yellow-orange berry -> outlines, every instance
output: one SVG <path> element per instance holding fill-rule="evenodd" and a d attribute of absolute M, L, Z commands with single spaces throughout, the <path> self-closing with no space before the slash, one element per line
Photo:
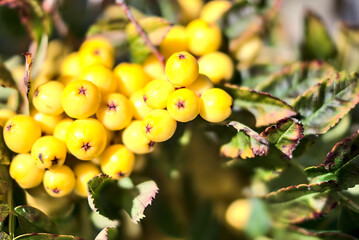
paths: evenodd
<path fill-rule="evenodd" d="M 103 65 L 108 68 L 112 68 L 114 63 L 114 48 L 113 46 L 107 39 L 99 37 L 94 37 L 86 40 L 81 46 L 79 50 L 79 59 L 80 67 L 82 68 L 95 64 L 99 64 Z"/>
<path fill-rule="evenodd" d="M 129 126 L 126 127 L 124 131 L 123 130 L 122 139 L 123 143 L 128 149 L 137 154 L 143 154 L 148 153 L 153 151 L 155 143 L 147 138 L 143 133 L 142 130 L 142 123 L 140 120 L 136 120 L 131 122 Z"/>
<path fill-rule="evenodd" d="M 152 111 L 143 119 L 142 124 L 142 131 L 146 137 L 152 141 L 157 142 L 162 142 L 167 140 L 171 138 L 175 132 L 177 126 L 177 122 L 171 117 L 167 110 L 161 109 L 156 109 Z"/>
<path fill-rule="evenodd" d="M 144 94 L 143 96 L 144 100 L 149 107 L 159 109 L 165 108 L 167 103 L 167 100 L 169 96 L 175 89 L 173 85 L 169 82 L 165 80 L 161 80 L 157 79 L 150 82 L 145 86 L 144 90 Z"/>
<path fill-rule="evenodd" d="M 212 88 L 205 91 L 200 98 L 200 116 L 204 119 L 210 122 L 220 122 L 224 120 L 229 117 L 232 111 L 231 107 L 233 100 L 229 94 L 223 90 L 219 88 Z"/>
<path fill-rule="evenodd" d="M 180 122 L 187 122 L 193 120 L 199 114 L 200 108 L 199 102 L 199 98 L 196 93 L 189 89 L 183 88 L 177 90 L 170 95 L 167 102 L 167 110 L 171 116 L 171 117 Z"/>
<path fill-rule="evenodd" d="M 209 77 L 203 74 L 199 74 L 198 78 L 192 84 L 188 86 L 186 87 L 191 90 L 194 91 L 200 98 L 204 91 L 205 91 L 211 88 L 213 88 L 213 84 Z"/>
<path fill-rule="evenodd" d="M 55 128 L 58 123 L 63 119 L 63 115 L 59 115 L 55 116 L 44 114 L 37 111 L 33 111 L 31 114 L 31 115 L 33 118 L 39 125 L 43 134 L 48 135 L 54 134 L 53 133 Z"/>
<path fill-rule="evenodd" d="M 180 25 L 176 25 L 171 28 L 171 29 L 161 43 L 160 42 L 159 48 L 160 52 L 167 58 L 169 58 L 173 53 L 183 51 L 187 51 L 187 40 L 186 31 L 185 27 L 184 27 Z"/>
<path fill-rule="evenodd" d="M 44 187 L 46 191 L 50 196 L 55 197 L 61 197 L 70 194 L 74 188 L 75 184 L 75 176 L 71 168 L 65 165 L 62 165 L 62 166 L 52 169 L 45 171 L 43 182 Z"/>
<path fill-rule="evenodd" d="M 71 124 L 74 121 L 70 118 L 66 118 L 57 123 L 57 124 L 54 129 L 53 133 L 54 137 L 55 137 L 63 141 L 65 141 L 66 132 L 68 128 Z"/>
<path fill-rule="evenodd" d="M 12 110 L 3 108 L 4 109 L 0 109 L 0 126 L 4 126 L 5 123 L 11 118 L 17 114 Z"/>
<path fill-rule="evenodd" d="M 109 94 L 107 93 L 115 92 L 117 89 L 117 81 L 112 71 L 104 66 L 99 64 L 95 64 L 85 67 L 82 71 L 79 78 L 85 80 L 87 80 L 95 84 L 99 89 L 100 90 L 102 95 Z"/>
<path fill-rule="evenodd" d="M 149 107 L 146 102 L 147 98 L 145 95 L 144 90 L 145 89 L 140 89 L 140 90 L 136 92 L 132 95 L 130 99 L 132 103 L 133 109 L 134 118 L 141 120 L 150 112 L 155 108 L 153 108 Z"/>
<path fill-rule="evenodd" d="M 76 179 L 75 188 L 74 190 L 76 194 L 83 197 L 87 197 L 88 191 L 88 182 L 95 176 L 101 173 L 99 169 L 95 164 L 86 162 L 87 163 L 81 163 L 77 164 L 74 168 L 74 172 Z"/>
<path fill-rule="evenodd" d="M 209 23 L 213 23 L 219 20 L 224 13 L 229 10 L 232 5 L 232 2 L 230 1 L 217 0 L 213 0 L 206 3 L 201 10 L 200 14 L 200 18 L 205 21 Z"/>
<path fill-rule="evenodd" d="M 72 76 L 77 77 L 80 75 L 81 71 L 80 63 L 79 60 L 79 56 L 78 52 L 73 52 L 66 56 L 61 65 L 60 72 L 62 76 Z"/>
<path fill-rule="evenodd" d="M 61 83 L 57 81 L 51 81 L 46 83 L 39 86 L 35 92 L 35 93 L 33 97 L 33 104 L 36 109 L 40 112 L 44 114 L 51 115 L 58 115 L 62 113 L 64 111 L 61 102 L 61 95 L 64 89 L 64 85 Z"/>

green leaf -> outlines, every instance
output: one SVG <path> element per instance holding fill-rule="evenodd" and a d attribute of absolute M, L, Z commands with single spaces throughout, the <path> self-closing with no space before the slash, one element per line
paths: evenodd
<path fill-rule="evenodd" d="M 275 145 L 280 151 L 284 153 L 287 157 L 292 158 L 292 153 L 296 148 L 303 137 L 304 137 L 303 132 L 304 132 L 303 125 L 297 120 L 293 118 L 284 118 L 286 119 L 279 120 L 276 124 L 269 127 L 264 130 L 260 135 L 266 139 L 270 143 Z"/>
<path fill-rule="evenodd" d="M 9 88 L 17 88 L 16 83 L 13 77 L 12 76 L 11 72 L 8 70 L 4 64 L 0 63 L 0 87 Z"/>
<path fill-rule="evenodd" d="M 42 232 L 55 233 L 57 232 L 57 228 L 56 226 L 44 213 L 37 209 L 33 207 L 29 206 L 18 206 L 14 208 L 14 212 L 15 212 L 17 217 L 21 228 L 23 232 L 27 233 L 28 232 L 40 233 Z"/>
<path fill-rule="evenodd" d="M 10 210 L 8 204 L 2 203 L 0 203 L 0 222 L 2 222 L 6 219 L 9 214 Z M 0 239 L 2 239 L 1 237 Z"/>
<path fill-rule="evenodd" d="M 359 74 L 355 73 L 350 74 L 350 75 L 345 72 L 339 72 L 325 77 L 318 83 L 309 89 L 302 95 L 297 98 L 293 104 L 294 108 L 303 116 L 302 122 L 305 130 L 304 135 L 317 134 L 322 134 L 326 132 L 331 128 L 359 102 Z"/>
<path fill-rule="evenodd" d="M 243 109 L 248 111 L 255 116 L 256 120 L 256 127 L 267 126 L 276 122 L 282 119 L 295 116 L 298 113 L 292 107 L 282 100 L 275 97 L 267 93 L 254 91 L 245 87 L 239 87 L 235 85 L 226 84 L 227 92 L 234 98 L 233 105 L 233 113 L 237 112 Z"/>
<path fill-rule="evenodd" d="M 170 30 L 171 26 L 170 22 L 163 18 L 157 17 L 147 17 L 138 20 L 139 24 L 142 28 L 149 38 L 150 42 L 154 45 L 159 45 L 165 37 L 169 30 Z M 127 34 L 130 45 L 131 55 L 131 62 L 138 63 L 142 63 L 151 52 L 150 48 L 146 44 L 144 40 L 138 32 L 133 23 L 129 23 L 126 29 Z"/>
<path fill-rule="evenodd" d="M 116 228 L 110 227 L 106 227 L 96 236 L 95 240 L 114 240 L 118 239 L 118 232 Z"/>
<path fill-rule="evenodd" d="M 220 150 L 221 154 L 226 157 L 231 158 L 236 158 L 240 157 L 243 159 L 249 158 L 253 158 L 256 156 L 260 156 L 267 155 L 269 142 L 261 136 L 256 132 L 248 127 L 238 122 L 233 121 L 227 124 L 228 126 L 232 126 L 236 129 L 238 133 L 232 138 L 230 142 L 222 146 Z"/>
<path fill-rule="evenodd" d="M 328 64 L 321 61 L 313 61 L 309 62 L 297 62 L 288 66 L 284 67 L 281 71 L 271 74 L 266 80 L 256 86 L 255 90 L 260 91 L 267 92 L 288 102 L 292 101 L 300 95 L 302 94 L 309 88 L 320 80 L 325 76 L 329 74 L 334 72 L 334 68 Z"/>
<path fill-rule="evenodd" d="M 24 234 L 16 237 L 14 240 L 81 240 L 83 239 L 78 237 L 67 235 L 61 235 L 45 233 L 27 233 L 29 234 Z"/>
<path fill-rule="evenodd" d="M 339 28 L 336 35 L 336 40 L 338 51 L 338 57 L 339 69 L 343 69 L 349 72 L 356 71 L 359 69 L 359 44 L 358 46 L 359 38 L 359 29 L 355 26 L 346 25 L 345 23 L 340 23 Z"/>
<path fill-rule="evenodd" d="M 340 213 L 338 220 L 338 226 L 341 231 L 355 236 L 357 231 L 359 228 L 359 223 L 357 220 L 359 217 L 359 213 L 352 210 L 344 205 L 345 206 L 341 206 Z"/>
<path fill-rule="evenodd" d="M 305 16 L 304 35 L 303 33 L 304 38 L 301 44 L 301 58 L 304 60 L 310 60 L 319 59 L 324 60 L 332 58 L 336 56 L 337 52 L 336 48 L 328 32 L 321 19 L 314 13 L 310 11 L 307 11 Z"/>
<path fill-rule="evenodd" d="M 0 239 L 5 240 L 11 240 L 10 236 L 4 232 L 1 231 L 0 234 Z"/>
<path fill-rule="evenodd" d="M 330 181 L 326 182 L 317 183 L 309 184 L 302 184 L 291 186 L 284 188 L 278 190 L 278 191 L 267 194 L 266 197 L 267 201 L 271 202 L 272 203 L 279 203 L 288 201 L 310 194 L 317 193 L 321 193 L 332 189 L 336 187 L 336 182 L 334 181 Z"/>
<path fill-rule="evenodd" d="M 123 32 L 124 34 L 127 25 L 129 22 L 127 18 L 123 17 L 124 18 L 110 19 L 102 19 L 98 20 L 95 24 L 91 25 L 87 32 L 86 36 L 91 36 L 93 35 L 107 33 L 113 31 L 119 32 Z"/>
<path fill-rule="evenodd" d="M 315 219 L 327 214 L 334 208 L 338 205 L 338 198 L 335 192 L 330 190 L 323 192 L 317 192 L 306 194 L 288 201 L 277 203 L 273 203 L 269 205 L 269 209 L 275 214 L 277 221 L 289 223 L 299 223 L 311 219 Z"/>
<path fill-rule="evenodd" d="M 255 198 L 251 198 L 253 199 L 250 199 L 251 208 L 252 208 L 251 214 L 249 220 L 245 229 L 246 234 L 254 238 L 265 235 L 269 230 L 271 226 L 271 220 L 269 215 L 268 210 L 265 205 L 263 200 Z"/>
<path fill-rule="evenodd" d="M 132 221 L 136 223 L 146 216 L 143 214 L 146 207 L 151 204 L 153 199 L 158 191 L 158 187 L 154 181 L 147 181 L 128 188 L 123 187 L 120 185 L 124 180 L 117 181 L 105 175 L 99 175 L 90 180 L 88 184 L 89 188 L 89 197 L 88 197 L 90 206 L 93 210 L 110 219 L 121 219 L 121 209 L 125 210 L 130 216 Z"/>
<path fill-rule="evenodd" d="M 357 239 L 351 236 L 337 231 L 325 232 L 326 231 L 315 232 L 309 231 L 303 228 L 295 227 L 291 227 L 290 229 L 286 230 L 280 230 L 275 232 L 275 239 L 290 239 L 311 240 L 355 240 Z"/>
<path fill-rule="evenodd" d="M 10 164 L 11 156 L 11 152 L 7 147 L 4 140 L 3 135 L 3 129 L 0 125 L 0 165 L 8 165 Z M 3 176 L 6 173 L 4 173 L 0 170 L 0 183 Z M 1 195 L 1 191 L 0 189 L 0 193 Z M 7 177 L 9 177 L 8 174 Z"/>

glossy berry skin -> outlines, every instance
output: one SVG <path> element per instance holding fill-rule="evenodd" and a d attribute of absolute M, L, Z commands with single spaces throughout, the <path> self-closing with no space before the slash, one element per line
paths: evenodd
<path fill-rule="evenodd" d="M 73 170 L 76 178 L 75 188 L 74 190 L 76 194 L 82 197 L 87 197 L 88 193 L 88 181 L 98 174 L 100 174 L 100 170 L 99 169 L 95 164 L 85 162 L 87 163 L 80 163 L 75 166 Z"/>
<path fill-rule="evenodd" d="M 79 61 L 81 68 L 84 68 L 91 65 L 95 64 L 99 64 L 103 65 L 108 68 L 112 68 L 114 63 L 114 48 L 110 42 L 107 39 L 99 37 L 92 37 L 94 38 L 87 39 L 81 46 L 79 50 Z"/>
<path fill-rule="evenodd" d="M 213 88 L 204 92 L 200 98 L 200 116 L 207 121 L 216 123 L 224 120 L 230 116 L 231 112 L 231 107 L 233 100 L 229 94 L 223 90 L 219 88 Z"/>
<path fill-rule="evenodd" d="M 213 88 L 213 84 L 210 78 L 207 76 L 203 74 L 199 74 L 198 78 L 192 84 L 188 86 L 187 87 L 187 88 L 193 90 L 200 98 L 204 91 L 205 91 L 211 88 Z"/>
<path fill-rule="evenodd" d="M 185 27 L 184 27 L 180 25 L 176 25 L 172 27 L 163 40 L 160 44 L 159 47 L 160 52 L 167 58 L 169 58 L 172 54 L 176 52 L 187 51 L 187 40 L 186 31 Z"/>
<path fill-rule="evenodd" d="M 114 75 L 111 70 L 102 65 L 98 64 L 97 65 L 95 64 L 96 65 L 91 65 L 83 69 L 79 78 L 80 79 L 87 80 L 95 84 L 101 92 L 102 96 L 109 93 L 114 92 L 117 90 L 117 81 Z"/>
<path fill-rule="evenodd" d="M 62 120 L 55 126 L 53 134 L 54 136 L 55 137 L 65 142 L 65 140 L 66 132 L 68 128 L 74 120 L 73 120 L 70 118 L 66 118 Z"/>
<path fill-rule="evenodd" d="M 0 126 L 4 126 L 4 125 L 8 120 L 16 115 L 16 114 L 13 110 L 2 108 L 4 109 L 0 109 Z"/>
<path fill-rule="evenodd" d="M 177 122 L 171 117 L 167 110 L 161 109 L 156 109 L 151 112 L 143 119 L 142 124 L 142 131 L 146 137 L 152 141 L 157 142 L 162 142 L 167 140 L 171 138 L 175 132 L 177 126 Z"/>
<path fill-rule="evenodd" d="M 171 55 L 171 56 L 166 63 L 165 70 L 166 75 L 168 79 L 171 83 L 177 87 L 182 87 L 187 86 L 193 83 L 197 79 L 199 72 L 199 68 L 197 60 L 189 53 L 184 51 L 182 52 L 177 52 Z"/>
<path fill-rule="evenodd" d="M 66 132 L 65 142 L 68 149 L 74 156 L 81 160 L 90 160 L 98 156 L 102 153 L 106 146 L 107 141 L 107 137 L 106 132 L 104 127 L 98 120 L 94 119 L 84 119 L 80 120 L 75 120 L 68 128 Z"/>
<path fill-rule="evenodd" d="M 147 100 L 147 97 L 145 96 L 144 89 L 140 89 L 140 90 L 136 92 L 131 96 L 130 101 L 132 102 L 133 110 L 133 114 L 135 119 L 141 120 L 149 114 L 154 108 L 149 107 L 147 104 L 145 100 Z"/>
<path fill-rule="evenodd" d="M 120 179 L 126 177 L 130 175 L 133 169 L 135 161 L 135 157 L 134 153 L 127 149 L 124 145 L 120 144 L 116 144 L 108 147 L 103 153 L 100 157 L 100 164 L 102 172 L 110 176 L 115 179 Z"/>
<path fill-rule="evenodd" d="M 150 54 L 145 60 L 143 64 L 143 68 L 146 73 L 153 79 L 165 79 L 165 75 L 162 63 L 160 62 L 154 54 Z"/>
<path fill-rule="evenodd" d="M 221 52 L 216 51 L 218 52 L 213 52 L 202 56 L 198 61 L 199 67 L 199 72 L 203 74 L 208 76 L 212 81 L 214 84 L 218 84 L 222 81 L 228 81 L 232 78 L 234 70 L 234 64 L 230 57 L 226 54 Z"/>
<path fill-rule="evenodd" d="M 129 126 L 127 126 L 123 132 L 122 137 L 122 141 L 125 146 L 131 151 L 137 154 L 145 154 L 153 151 L 155 143 L 147 138 L 143 133 L 142 130 L 142 121 L 138 120 L 136 120 L 131 122 Z"/>
<path fill-rule="evenodd" d="M 64 85 L 61 83 L 57 81 L 51 81 L 46 83 L 39 86 L 35 92 L 35 94 L 33 98 L 33 104 L 36 109 L 40 112 L 44 114 L 51 115 L 58 115 L 62 113 L 63 112 L 63 108 L 61 102 L 61 97 L 60 97 L 64 89 Z"/>
<path fill-rule="evenodd" d="M 113 93 L 106 95 L 103 99 L 99 109 L 96 114 L 97 119 L 108 129 L 113 131 L 120 130 L 126 127 L 130 122 L 133 116 L 133 112 L 132 105 L 129 99 L 122 94 L 118 93 Z"/>
<path fill-rule="evenodd" d="M 169 96 L 175 89 L 173 85 L 169 82 L 165 80 L 161 80 L 157 79 L 152 81 L 148 83 L 144 89 L 144 97 L 143 95 L 144 100 L 149 107 L 157 109 L 162 109 L 166 107 L 167 101 Z"/>
<path fill-rule="evenodd" d="M 62 197 L 67 195 L 71 193 L 73 190 L 75 186 L 75 176 L 71 168 L 65 165 L 62 165 L 62 166 L 52 169 L 45 171 L 43 182 L 44 187 L 46 191 L 50 196 L 55 197 Z"/>
<path fill-rule="evenodd" d="M 48 135 L 52 135 L 57 124 L 63 119 L 63 115 L 56 115 L 56 116 L 44 114 L 40 112 L 36 111 L 33 111 L 31 114 L 33 118 L 39 125 L 43 134 Z"/>
<path fill-rule="evenodd" d="M 55 168 L 64 164 L 66 157 L 67 151 L 66 147 L 65 142 L 53 136 L 45 136 L 40 138 L 34 143 L 32 147 L 31 154 L 33 160 L 38 168 L 47 170 L 53 168 Z"/>
<path fill-rule="evenodd" d="M 189 89 L 183 88 L 177 90 L 170 95 L 167 102 L 167 110 L 171 116 L 173 118 L 177 121 L 182 122 L 187 122 L 193 120 L 199 113 L 200 107 L 199 102 L 199 98 L 196 93 Z"/>
<path fill-rule="evenodd" d="M 19 153 L 26 153 L 30 151 L 33 144 L 37 139 L 41 137 L 41 129 L 39 125 L 32 117 L 24 115 L 16 115 L 9 119 L 5 124 L 3 130 L 3 135 L 5 143 L 8 148 L 14 152 Z"/>
<path fill-rule="evenodd" d="M 101 94 L 99 90 L 96 85 L 89 81 L 85 80 L 77 80 L 69 83 L 65 88 L 62 94 L 62 105 L 64 110 L 66 114 L 72 118 L 84 119 L 96 113 L 99 107 L 101 99 Z"/>
<path fill-rule="evenodd" d="M 115 67 L 114 72 L 118 82 L 118 92 L 122 93 L 126 96 L 129 97 L 134 93 L 139 90 L 143 88 L 151 79 L 144 70 L 142 66 L 138 64 L 130 63 L 121 63 Z"/>
<path fill-rule="evenodd" d="M 60 72 L 62 76 L 72 76 L 77 77 L 79 76 L 81 72 L 81 68 L 79 60 L 79 56 L 78 52 L 73 52 L 66 56 L 62 63 L 60 68 Z"/>
<path fill-rule="evenodd" d="M 42 169 L 37 168 L 33 160 L 32 159 L 31 154 L 25 153 L 27 154 L 19 154 L 14 157 L 11 162 L 9 172 L 11 177 L 19 184 L 21 188 L 26 189 L 35 187 L 41 184 L 42 180 L 43 180 L 44 170 Z"/>
<path fill-rule="evenodd" d="M 199 19 L 195 19 L 188 24 L 186 28 L 188 41 L 188 48 L 190 52 L 198 56 L 201 56 L 208 53 L 218 50 L 221 45 L 222 39 L 221 32 L 219 26 L 214 23 L 208 23 L 203 20 Z"/>
<path fill-rule="evenodd" d="M 200 14 L 200 18 L 205 21 L 209 23 L 214 23 L 219 20 L 224 13 L 229 10 L 232 5 L 232 1 L 214 0 L 206 3 L 201 10 Z"/>

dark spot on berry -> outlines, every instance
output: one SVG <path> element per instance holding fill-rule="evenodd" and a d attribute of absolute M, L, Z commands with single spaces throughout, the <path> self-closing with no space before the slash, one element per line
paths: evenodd
<path fill-rule="evenodd" d="M 146 133 L 149 133 L 152 128 L 149 123 L 148 125 L 147 123 L 146 128 Z"/>
<path fill-rule="evenodd" d="M 108 103 L 107 106 L 109 111 L 110 110 L 111 111 L 112 110 L 116 111 L 116 109 L 118 105 L 116 105 L 113 101 L 112 103 Z"/>
<path fill-rule="evenodd" d="M 149 148 L 153 148 L 155 144 L 155 142 L 154 141 L 150 141 L 148 144 Z"/>
<path fill-rule="evenodd" d="M 43 162 L 42 156 L 43 157 L 41 152 L 40 154 L 39 152 L 38 157 L 41 162 L 42 164 Z"/>
<path fill-rule="evenodd" d="M 56 188 L 52 189 L 52 192 L 57 194 L 58 192 L 59 194 L 60 190 L 61 189 Z"/>
<path fill-rule="evenodd" d="M 183 59 L 185 59 L 187 57 L 183 54 L 179 54 L 178 56 L 180 60 Z"/>
<path fill-rule="evenodd" d="M 35 93 L 35 97 L 37 97 L 39 93 L 39 92 L 38 88 Z"/>
<path fill-rule="evenodd" d="M 79 90 L 78 94 L 81 94 L 86 96 L 86 94 L 87 90 L 82 86 Z"/>
<path fill-rule="evenodd" d="M 53 165 L 54 165 L 58 164 L 58 160 L 60 160 L 55 156 L 53 160 L 51 160 L 52 164 Z"/>
<path fill-rule="evenodd" d="M 96 49 L 93 51 L 94 55 L 99 55 L 100 54 L 100 50 L 98 49 Z"/>
<path fill-rule="evenodd" d="M 185 101 L 179 100 L 178 101 L 176 104 L 176 105 L 178 109 L 185 108 Z"/>
<path fill-rule="evenodd" d="M 146 95 L 143 95 L 143 99 L 145 103 L 147 100 L 147 99 Z"/>
<path fill-rule="evenodd" d="M 43 169 L 46 171 L 50 169 L 48 168 Z"/>
<path fill-rule="evenodd" d="M 11 124 L 7 125 L 6 129 L 8 130 L 6 131 L 10 131 L 13 126 L 14 125 Z"/>
<path fill-rule="evenodd" d="M 80 147 L 86 151 L 88 151 L 91 147 L 89 142 L 87 143 L 83 143 L 82 147 Z"/>
<path fill-rule="evenodd" d="M 121 171 L 116 174 L 118 177 L 124 177 L 125 175 L 126 174 Z"/>

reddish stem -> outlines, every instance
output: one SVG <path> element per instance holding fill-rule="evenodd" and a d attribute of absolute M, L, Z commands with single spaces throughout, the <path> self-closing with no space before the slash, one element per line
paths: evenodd
<path fill-rule="evenodd" d="M 151 42 L 147 35 L 144 31 L 140 25 L 135 19 L 131 11 L 125 1 L 126 0 L 116 0 L 116 3 L 119 4 L 122 9 L 126 15 L 129 20 L 133 23 L 137 31 L 140 35 L 143 40 L 144 40 L 145 44 L 149 47 L 152 52 L 161 63 L 163 66 L 164 68 L 165 64 L 165 59 L 164 57 Z"/>

